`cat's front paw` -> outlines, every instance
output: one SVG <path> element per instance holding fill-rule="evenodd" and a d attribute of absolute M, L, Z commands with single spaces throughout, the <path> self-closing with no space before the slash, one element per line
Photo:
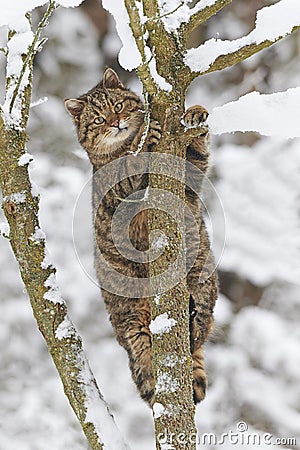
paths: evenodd
<path fill-rule="evenodd" d="M 153 145 L 151 144 L 157 145 L 161 137 L 161 127 L 158 121 L 154 121 L 154 120 L 150 122 L 150 124 L 149 129 L 147 137 L 147 142 L 149 145 Z"/>
<path fill-rule="evenodd" d="M 209 114 L 207 110 L 203 107 L 199 105 L 196 105 L 189 108 L 188 108 L 183 117 L 182 121 L 184 125 L 188 128 L 193 128 L 198 126 L 204 123 L 207 119 Z"/>

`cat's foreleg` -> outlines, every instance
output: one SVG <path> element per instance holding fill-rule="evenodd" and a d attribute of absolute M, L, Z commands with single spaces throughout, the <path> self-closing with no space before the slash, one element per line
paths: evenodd
<path fill-rule="evenodd" d="M 204 123 L 207 119 L 209 114 L 208 112 L 203 106 L 199 105 L 196 105 L 189 107 L 186 111 L 183 116 L 183 121 L 184 125 L 188 128 L 194 128 Z"/>
<path fill-rule="evenodd" d="M 203 173 L 207 172 L 209 165 L 209 135 L 208 130 L 207 132 L 194 139 L 191 143 L 187 148 L 186 158 L 190 162 L 197 166 Z M 195 105 L 187 109 L 183 117 L 183 121 L 184 125 L 188 128 L 195 128 L 202 124 L 206 121 L 209 114 L 206 109 L 199 105 Z"/>
<path fill-rule="evenodd" d="M 142 150 L 147 151 L 149 146 L 156 145 L 159 141 L 161 137 L 161 127 L 158 121 L 152 120 L 149 125 L 149 128 L 147 132 L 144 122 L 141 126 L 138 132 L 132 142 L 130 149 L 130 153 L 135 153 Z"/>

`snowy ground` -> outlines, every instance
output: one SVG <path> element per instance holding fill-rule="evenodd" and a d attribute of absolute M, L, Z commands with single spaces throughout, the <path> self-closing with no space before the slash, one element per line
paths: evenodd
<path fill-rule="evenodd" d="M 216 186 L 225 209 L 227 242 L 221 265 L 222 270 L 230 270 L 264 288 L 264 295 L 257 306 L 247 306 L 237 311 L 232 303 L 221 295 L 216 310 L 216 330 L 205 351 L 209 384 L 207 397 L 197 410 L 196 422 L 200 433 L 215 433 L 219 439 L 223 433 L 237 432 L 237 423 L 244 422 L 249 430 L 240 429 L 236 446 L 229 442 L 200 445 L 206 449 L 246 448 L 241 439 L 251 433 L 259 433 L 262 442 L 247 447 L 264 449 L 271 448 L 263 439 L 264 433 L 281 438 L 298 438 L 297 445 L 278 445 L 274 448 L 300 448 L 300 338 L 299 325 L 300 313 L 299 260 L 299 193 L 300 141 L 265 139 L 248 148 L 239 146 L 224 138 L 225 143 L 219 149 L 215 140 L 212 145 L 215 167 L 219 177 Z M 63 98 L 83 92 L 98 81 L 102 68 L 102 59 L 92 29 L 78 10 L 59 10 L 47 31 L 50 39 L 46 49 L 37 58 L 34 99 L 48 95 L 49 101 L 32 109 L 28 149 L 35 157 L 35 166 L 30 175 L 41 191 L 41 220 L 52 258 L 58 268 L 58 281 L 69 307 L 71 317 L 82 337 L 92 369 L 121 429 L 134 450 L 154 450 L 152 415 L 148 407 L 140 400 L 130 376 L 126 354 L 116 343 L 97 287 L 82 269 L 75 252 L 72 237 L 72 219 L 77 197 L 90 174 L 90 168 L 77 144 L 70 120 L 63 106 Z M 0 236 L 0 450 L 76 450 L 89 448 L 64 395 L 61 383 L 37 327 L 13 257 L 7 241 Z M 82 240 L 76 243 L 80 250 L 81 262 L 88 273 L 93 274 L 91 217 L 88 208 L 77 225 L 82 231 Z M 233 88 L 223 92 L 195 85 L 192 97 L 204 99 L 208 107 L 239 95 Z M 295 69 L 289 83 L 282 87 L 278 78 L 276 82 L 279 89 L 300 85 Z M 217 209 L 214 219 L 218 237 L 218 218 Z"/>

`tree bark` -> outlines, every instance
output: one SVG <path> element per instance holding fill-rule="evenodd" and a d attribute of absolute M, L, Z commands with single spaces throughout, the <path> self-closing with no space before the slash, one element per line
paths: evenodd
<path fill-rule="evenodd" d="M 137 70 L 143 84 L 147 109 L 151 110 L 151 118 L 160 122 L 162 133 L 161 139 L 150 159 L 149 188 L 149 199 L 151 204 L 152 192 L 171 193 L 171 206 L 176 220 L 164 212 L 165 204 L 164 194 L 153 202 L 156 206 L 149 211 L 148 220 L 149 235 L 159 229 L 161 234 L 167 238 L 167 244 L 162 255 L 150 263 L 150 283 L 153 295 L 150 299 L 150 303 L 152 324 L 162 317 L 171 319 L 174 326 L 166 333 L 152 333 L 153 355 L 153 369 L 156 382 L 156 394 L 154 408 L 154 416 L 156 435 L 156 448 L 160 450 L 162 441 L 166 438 L 171 445 L 170 437 L 184 433 L 186 437 L 196 434 L 194 419 L 195 407 L 193 402 L 192 381 L 192 360 L 190 352 L 189 317 L 189 294 L 186 283 L 185 272 L 184 213 L 180 200 L 185 202 L 185 156 L 187 143 L 190 136 L 189 132 L 184 138 L 184 128 L 180 123 L 184 110 L 185 92 L 187 85 L 187 69 L 183 62 L 183 51 L 176 38 L 166 31 L 161 21 L 157 19 L 159 12 L 156 0 L 143 0 L 144 13 L 148 19 L 145 26 L 149 34 L 148 43 L 156 58 L 158 71 L 172 87 L 171 92 L 161 90 L 153 78 L 145 58 L 145 43 L 143 39 L 144 32 L 134 0 L 125 0 L 130 22 L 137 45 L 140 51 L 143 63 Z M 168 267 L 177 260 L 178 283 L 169 290 L 164 289 L 170 282 L 166 275 Z M 174 161 L 171 167 L 163 167 L 163 159 L 157 158 L 155 153 L 173 155 Z M 195 444 L 188 441 L 176 448 L 195 449 Z M 199 130 L 193 134 L 200 134 Z M 168 158 L 166 164 L 171 163 Z M 166 172 L 170 176 L 163 176 Z M 158 282 L 156 277 L 161 276 Z"/>
<path fill-rule="evenodd" d="M 194 422 L 195 407 L 193 402 L 192 381 L 192 360 L 190 352 L 189 313 L 189 293 L 187 289 L 185 267 L 184 210 L 180 201 L 185 202 L 185 154 L 186 148 L 178 138 L 178 125 L 183 113 L 183 103 L 174 103 L 171 98 L 166 98 L 160 103 L 157 96 L 150 99 L 150 107 L 154 119 L 160 119 L 163 132 L 160 144 L 156 148 L 157 152 L 174 156 L 173 162 L 168 158 L 166 163 L 169 167 L 162 167 L 163 162 L 154 154 L 150 161 L 149 187 L 150 203 L 152 190 L 162 192 L 156 204 L 156 208 L 150 210 L 148 223 L 149 233 L 159 230 L 162 235 L 167 237 L 167 244 L 161 257 L 150 262 L 150 282 L 155 295 L 150 301 L 152 324 L 160 317 L 166 317 L 174 321 L 174 326 L 167 332 L 152 335 L 153 355 L 153 366 L 156 382 L 156 410 L 154 407 L 154 416 L 156 432 L 157 449 L 161 449 L 160 444 L 161 436 L 171 437 L 173 432 L 177 437 L 184 431 L 185 437 L 197 434 Z M 170 289 L 164 290 L 170 283 L 168 269 L 174 262 L 176 267 L 178 283 Z M 168 208 L 172 215 L 165 213 L 165 193 L 169 193 Z M 191 441 L 177 448 L 192 449 L 196 448 Z M 159 274 L 163 274 L 159 284 L 154 281 Z M 164 409 L 160 415 L 161 404 Z M 165 177 L 162 172 L 170 175 Z"/>

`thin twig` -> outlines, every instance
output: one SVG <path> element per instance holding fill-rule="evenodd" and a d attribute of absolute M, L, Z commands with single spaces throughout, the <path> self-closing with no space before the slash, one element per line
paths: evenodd
<path fill-rule="evenodd" d="M 149 105 L 149 95 L 146 89 L 144 87 L 143 90 L 144 104 L 145 110 L 145 114 L 144 119 L 145 129 L 138 144 L 137 149 L 133 154 L 132 152 L 133 156 L 137 156 L 141 151 L 142 150 L 148 134 L 150 127 L 150 119 L 151 119 L 150 115 L 151 113 Z"/>
<path fill-rule="evenodd" d="M 155 95 L 158 91 L 158 87 L 153 78 L 150 71 L 146 56 L 146 44 L 145 42 L 143 26 L 142 26 L 139 13 L 135 0 L 124 0 L 127 11 L 129 16 L 130 24 L 136 44 L 141 55 L 142 63 L 137 69 L 140 76 L 142 80 L 144 85 L 147 85 L 147 91 L 151 94 Z"/>
<path fill-rule="evenodd" d="M 11 113 L 21 85 L 21 83 L 27 67 L 37 50 L 39 51 L 41 46 L 39 42 L 38 48 L 36 48 L 40 35 L 43 29 L 48 24 L 48 19 L 51 15 L 54 10 L 57 6 L 54 1 L 50 1 L 50 3 L 43 17 L 39 23 L 33 40 L 30 46 L 29 45 L 28 51 L 18 78 L 12 97 L 10 104 L 9 111 Z"/>
<path fill-rule="evenodd" d="M 204 8 L 197 10 L 197 4 L 193 7 L 196 11 L 194 14 L 192 14 L 188 22 L 182 24 L 179 30 L 180 34 L 185 42 L 188 38 L 189 34 L 197 27 L 208 20 L 208 19 L 214 15 L 226 6 L 232 2 L 232 0 L 218 0 L 213 4 Z"/>
<path fill-rule="evenodd" d="M 179 9 L 185 4 L 183 0 L 176 8 L 170 11 L 156 17 L 152 17 L 147 19 L 147 23 L 149 21 L 158 20 L 162 18 L 167 17 L 171 15 L 177 11 Z"/>

